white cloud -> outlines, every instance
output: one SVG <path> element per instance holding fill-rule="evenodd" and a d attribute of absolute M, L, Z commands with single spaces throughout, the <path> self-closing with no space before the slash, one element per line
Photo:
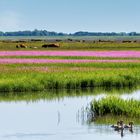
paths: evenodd
<path fill-rule="evenodd" d="M 8 11 L 0 13 L 0 31 L 11 31 L 20 30 L 21 23 L 20 16 L 18 13 L 11 11 Z"/>

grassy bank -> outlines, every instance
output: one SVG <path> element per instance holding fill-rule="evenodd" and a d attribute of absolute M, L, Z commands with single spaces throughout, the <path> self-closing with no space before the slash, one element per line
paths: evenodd
<path fill-rule="evenodd" d="M 95 114 L 95 116 L 99 116 L 102 117 L 100 116 L 113 115 L 119 116 L 132 117 L 140 117 L 140 109 L 139 111 L 140 105 L 140 101 L 134 100 L 133 99 L 125 100 L 118 97 L 113 96 L 109 96 L 105 98 L 103 98 L 101 99 L 97 101 L 98 100 L 94 100 L 91 105 L 91 108 L 92 110 Z"/>
<path fill-rule="evenodd" d="M 108 69 L 92 71 L 82 70 L 83 69 L 76 71 L 72 71 L 68 69 L 62 70 L 62 71 L 58 69 L 59 70 L 55 71 L 51 70 L 46 72 L 42 71 L 37 71 L 30 69 L 16 69 L 18 68 L 12 69 L 7 68 L 9 69 L 4 68 L 2 73 L 0 73 L 0 91 L 10 92 L 25 91 L 42 91 L 48 89 L 82 89 L 86 88 L 105 87 L 115 87 L 119 88 L 128 87 L 132 87 L 140 84 L 140 69 L 130 70 L 126 72 L 126 70 L 120 70 L 116 71 L 115 69 L 108 70 Z"/>

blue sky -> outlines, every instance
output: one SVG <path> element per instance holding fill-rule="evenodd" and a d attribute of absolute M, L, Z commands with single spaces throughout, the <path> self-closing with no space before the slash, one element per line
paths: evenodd
<path fill-rule="evenodd" d="M 71 33 L 78 31 L 103 32 L 129 32 L 133 31 L 140 32 L 140 0 L 0 0 L 0 31 L 7 31 L 28 30 L 41 29 L 45 29 L 49 31 L 53 31 Z"/>

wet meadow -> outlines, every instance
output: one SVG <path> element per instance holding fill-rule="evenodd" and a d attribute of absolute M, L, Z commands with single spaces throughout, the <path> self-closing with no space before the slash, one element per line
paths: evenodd
<path fill-rule="evenodd" d="M 10 108 L 11 117 L 5 126 L 1 121 L 1 132 L 0 137 L 4 139 L 44 139 L 48 137 L 51 139 L 78 139 L 82 137 L 91 139 L 91 135 L 101 140 L 103 139 L 102 135 L 108 139 L 116 139 L 121 138 L 120 131 L 115 132 L 110 126 L 113 123 L 115 123 L 119 120 L 124 120 L 126 124 L 130 121 L 134 121 L 134 133 L 124 130 L 124 139 L 137 140 L 140 136 L 139 126 L 140 122 L 138 120 L 140 113 L 139 109 L 140 103 L 140 92 L 139 88 L 140 82 L 140 42 L 139 38 L 112 38 L 103 38 L 99 39 L 90 37 L 89 39 L 81 38 L 53 38 L 49 39 L 43 38 L 24 38 L 0 39 L 0 110 L 3 115 L 1 117 L 6 121 L 7 116 L 9 115 L 7 110 Z M 59 43 L 60 47 L 56 48 L 54 47 L 42 48 L 42 44 L 51 44 L 53 43 Z M 19 44 L 23 44 L 27 46 L 27 48 L 15 48 Z M 13 123 L 17 124 L 12 129 Z M 24 119 L 23 123 L 20 121 Z M 16 112 L 18 113 L 16 117 Z"/>

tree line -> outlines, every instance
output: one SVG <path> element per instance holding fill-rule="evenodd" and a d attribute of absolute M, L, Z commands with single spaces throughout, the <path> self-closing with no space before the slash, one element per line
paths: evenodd
<path fill-rule="evenodd" d="M 63 32 L 58 33 L 53 31 L 42 30 L 38 30 L 36 29 L 32 31 L 22 31 L 8 32 L 4 32 L 0 31 L 0 36 L 140 36 L 140 33 L 134 32 L 127 33 L 125 32 L 115 33 L 117 32 L 87 32 L 81 31 L 73 33 L 61 33 Z"/>

